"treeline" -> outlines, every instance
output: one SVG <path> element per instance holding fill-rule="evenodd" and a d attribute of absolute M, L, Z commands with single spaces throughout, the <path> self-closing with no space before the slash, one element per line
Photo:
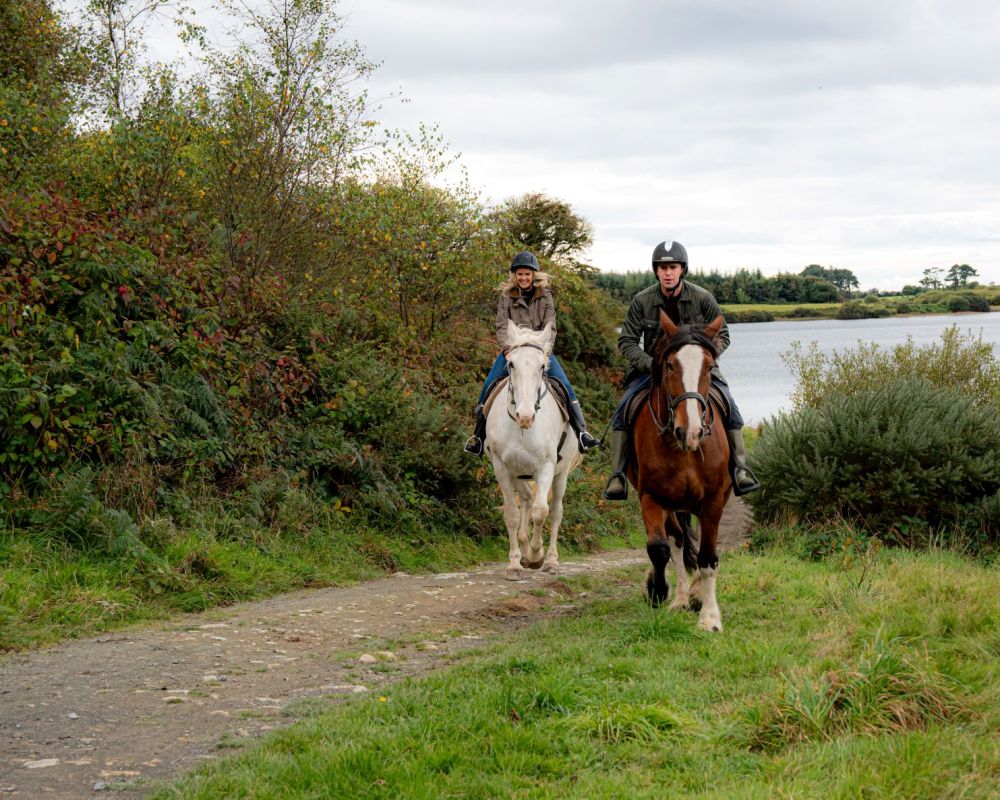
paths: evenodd
<path fill-rule="evenodd" d="M 723 274 L 716 271 L 707 272 L 690 271 L 690 280 L 712 292 L 720 304 L 777 303 L 827 303 L 838 302 L 850 297 L 852 291 L 858 289 L 858 280 L 850 270 L 809 265 L 799 273 L 780 273 L 772 277 L 764 276 L 760 270 L 741 269 L 731 274 Z M 623 302 L 628 302 L 636 292 L 656 281 L 652 269 L 623 273 L 598 274 L 594 278 L 595 284 Z"/>
<path fill-rule="evenodd" d="M 198 78 L 181 80 L 176 69 L 142 62 L 143 27 L 150 14 L 173 9 L 166 1 L 94 0 L 71 26 L 44 0 L 25 0 L 0 6 L 0 336 L 0 493 L 5 523 L 80 542 L 145 551 L 142 521 L 190 507 L 192 493 L 245 494 L 276 482 L 309 487 L 338 508 L 379 516 L 398 529 L 440 524 L 482 530 L 498 525 L 487 500 L 488 480 L 460 448 L 478 387 L 493 356 L 492 323 L 497 287 L 517 249 L 534 248 L 555 278 L 560 324 L 558 347 L 586 403 L 605 412 L 614 391 L 586 371 L 608 369 L 614 356 L 613 327 L 620 315 L 574 264 L 573 256 L 589 243 L 589 227 L 564 203 L 532 193 L 488 208 L 467 183 L 444 179 L 453 158 L 435 130 L 402 133 L 383 130 L 364 84 L 375 68 L 359 45 L 343 40 L 335 1 L 271 2 L 239 19 L 244 39 L 213 49 L 200 29 L 186 23 L 186 37 L 204 47 Z M 278 503 L 259 504 L 264 525 Z M 561 225 L 538 224 L 547 215 Z"/>

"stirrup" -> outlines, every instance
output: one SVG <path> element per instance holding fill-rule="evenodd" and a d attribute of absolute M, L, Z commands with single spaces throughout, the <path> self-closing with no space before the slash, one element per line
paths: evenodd
<path fill-rule="evenodd" d="M 467 441 L 464 447 L 465 452 L 478 456 L 483 455 L 484 449 L 483 442 L 476 436 L 472 434 Z"/>
<path fill-rule="evenodd" d="M 609 480 L 603 495 L 604 499 L 611 501 L 621 501 L 627 499 L 628 489 L 628 483 L 624 474 L 620 473 L 614 473 Z M 610 484 L 617 479 L 621 482 L 622 488 L 613 490 Z"/>
<path fill-rule="evenodd" d="M 581 452 L 586 452 L 596 447 L 600 447 L 602 443 L 586 430 L 579 431 L 578 442 Z"/>
<path fill-rule="evenodd" d="M 736 496 L 741 496 L 759 490 L 761 486 L 760 482 L 749 468 L 745 467 L 736 467 L 733 471 L 733 491 Z M 742 486 L 738 480 L 737 476 L 741 471 L 745 480 Z"/>

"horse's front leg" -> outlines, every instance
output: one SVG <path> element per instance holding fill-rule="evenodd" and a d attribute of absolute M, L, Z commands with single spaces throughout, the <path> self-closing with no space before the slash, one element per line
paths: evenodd
<path fill-rule="evenodd" d="M 716 549 L 719 523 L 725 503 L 726 497 L 722 496 L 703 506 L 700 523 L 700 544 L 697 561 L 698 565 L 698 575 L 692 586 L 691 595 L 700 605 L 700 609 L 698 627 L 708 631 L 722 631 L 721 613 L 716 599 L 716 584 L 718 569 L 718 559 Z"/>
<path fill-rule="evenodd" d="M 559 529 L 563 515 L 563 499 L 570 470 L 564 469 L 554 478 L 552 493 L 552 499 L 549 510 L 549 518 L 550 532 L 549 543 L 542 568 L 545 573 L 557 574 L 559 570 L 559 563 L 557 542 Z"/>
<path fill-rule="evenodd" d="M 497 457 L 494 461 L 494 471 L 501 489 L 504 501 L 503 510 L 504 520 L 509 534 L 509 561 L 506 577 L 510 580 L 520 580 L 523 576 L 523 571 L 521 565 L 521 551 L 518 534 L 522 515 L 514 486 L 504 464 Z"/>
<path fill-rule="evenodd" d="M 543 530 L 545 521 L 549 514 L 548 496 L 553 484 L 554 468 L 550 463 L 536 469 L 534 495 L 530 511 L 531 533 L 526 556 L 524 560 L 525 565 L 531 568 L 536 569 L 543 564 L 544 552 Z"/>
<path fill-rule="evenodd" d="M 642 517 L 647 531 L 647 552 L 652 565 L 646 584 L 648 599 L 655 608 L 659 606 L 668 598 L 669 586 L 665 574 L 665 568 L 669 557 L 668 540 L 665 528 L 666 510 L 647 492 L 641 498 Z"/>
<path fill-rule="evenodd" d="M 686 533 L 675 513 L 667 513 L 666 518 L 666 528 L 671 560 L 674 564 L 676 581 L 674 596 L 670 606 L 673 609 L 689 609 L 691 585 L 685 563 L 684 552 Z"/>

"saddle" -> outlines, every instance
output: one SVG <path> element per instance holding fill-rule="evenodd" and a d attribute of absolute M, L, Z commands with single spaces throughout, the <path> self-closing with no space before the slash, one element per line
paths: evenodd
<path fill-rule="evenodd" d="M 557 379 L 546 377 L 549 391 L 556 401 L 564 422 L 569 421 L 569 399 L 565 388 Z M 493 404 L 500 395 L 507 390 L 509 379 L 504 377 L 494 383 L 490 389 L 483 407 L 483 416 L 487 418 Z"/>
<path fill-rule="evenodd" d="M 633 430 L 634 424 L 650 394 L 651 386 L 646 386 L 635 394 L 629 401 L 624 411 L 623 417 L 629 430 Z M 709 402 L 713 404 L 725 424 L 729 423 L 731 410 L 725 396 L 714 384 L 710 384 L 709 393 Z"/>

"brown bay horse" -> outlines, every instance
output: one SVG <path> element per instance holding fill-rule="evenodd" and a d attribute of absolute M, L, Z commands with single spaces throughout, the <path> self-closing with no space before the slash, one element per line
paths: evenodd
<path fill-rule="evenodd" d="M 674 560 L 676 584 L 671 608 L 700 608 L 699 628 L 721 632 L 723 623 L 716 598 L 717 555 L 716 550 L 719 522 L 732 488 L 729 466 L 730 451 L 721 411 L 709 400 L 710 373 L 716 362 L 717 349 L 714 341 L 724 321 L 721 315 L 710 323 L 676 326 L 662 310 L 659 322 L 664 333 L 654 349 L 650 393 L 632 428 L 633 457 L 626 474 L 637 490 L 647 533 L 647 552 L 653 566 L 647 578 L 647 591 L 650 602 L 658 606 L 666 600 L 670 591 L 665 572 L 668 560 Z M 687 522 L 692 513 L 699 519 L 700 544 Z M 693 582 L 689 580 L 688 570 L 698 570 Z"/>

